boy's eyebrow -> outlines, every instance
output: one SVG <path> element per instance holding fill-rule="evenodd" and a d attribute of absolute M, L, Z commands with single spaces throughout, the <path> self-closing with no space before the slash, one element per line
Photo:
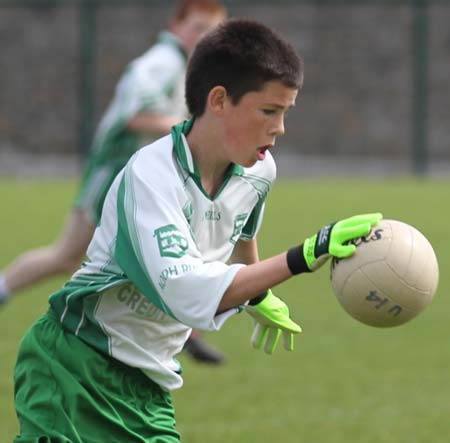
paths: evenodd
<path fill-rule="evenodd" d="M 268 103 L 264 105 L 266 106 L 270 106 L 274 107 L 278 109 L 284 110 L 285 109 L 289 109 L 293 108 L 296 104 L 294 100 L 294 103 L 290 104 L 289 106 L 285 106 L 273 103 Z"/>

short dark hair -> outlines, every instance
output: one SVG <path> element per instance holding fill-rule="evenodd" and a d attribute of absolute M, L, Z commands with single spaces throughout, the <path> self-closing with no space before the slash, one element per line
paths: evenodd
<path fill-rule="evenodd" d="M 269 28 L 255 21 L 239 19 L 232 19 L 225 22 L 206 35 L 197 45 L 188 64 L 186 78 L 186 99 L 188 110 L 193 116 L 198 117 L 204 113 L 208 94 L 212 88 L 219 85 L 225 87 L 231 99 L 233 104 L 237 104 L 243 95 L 249 92 L 262 90 L 267 81 L 280 80 L 284 85 L 297 89 L 301 89 L 303 78 L 303 62 L 301 56 L 297 54 L 291 44 L 286 41 Z"/>

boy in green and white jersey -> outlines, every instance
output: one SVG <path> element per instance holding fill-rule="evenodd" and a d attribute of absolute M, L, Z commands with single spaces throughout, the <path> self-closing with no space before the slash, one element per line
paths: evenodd
<path fill-rule="evenodd" d="M 100 222 L 88 250 L 89 260 L 62 289 L 50 297 L 50 311 L 34 324 L 23 339 L 15 371 L 16 407 L 21 427 L 16 443 L 43 441 L 61 441 L 73 443 L 178 442 L 170 391 L 182 386 L 181 368 L 176 359 L 192 327 L 208 330 L 218 330 L 228 318 L 244 309 L 255 320 L 253 343 L 258 349 L 264 342 L 266 352 L 272 353 L 282 333 L 286 350 L 293 350 L 293 336 L 302 329 L 290 319 L 288 307 L 270 292 L 270 288 L 298 274 L 317 270 L 331 254 L 344 259 L 356 250 L 349 240 L 367 234 L 380 218 L 380 214 L 361 215 L 326 226 L 302 244 L 271 258 L 259 261 L 256 237 L 261 221 L 266 196 L 275 177 L 275 165 L 268 150 L 274 147 L 277 136 L 284 134 L 284 114 L 293 106 L 303 78 L 302 62 L 292 47 L 267 27 L 252 21 L 236 20 L 227 22 L 209 34 L 199 43 L 189 63 L 186 80 L 186 100 L 192 119 L 173 127 L 171 134 L 138 151 L 114 180 L 106 198 Z"/>
<path fill-rule="evenodd" d="M 227 317 L 239 310 L 234 308 L 216 317 L 216 312 L 223 294 L 243 264 L 226 265 L 237 242 L 255 238 L 260 222 L 266 196 L 275 177 L 275 164 L 270 154 L 250 168 L 230 164 L 220 189 L 211 197 L 203 187 L 199 171 L 186 139 L 195 121 L 191 120 L 174 127 L 171 134 L 138 151 L 115 180 L 108 194 L 99 226 L 88 249 L 89 261 L 75 274 L 66 286 L 51 297 L 50 304 L 64 327 L 95 348 L 133 367 L 138 367 L 151 379 L 169 391 L 181 386 L 180 366 L 172 357 L 181 351 L 191 329 L 218 330 Z M 88 285 L 95 285 L 95 293 Z"/>
<path fill-rule="evenodd" d="M 108 189 L 117 174 L 137 150 L 168 131 L 171 125 L 183 120 L 188 116 L 184 96 L 184 85 L 187 57 L 187 52 L 179 39 L 172 33 L 164 31 L 160 35 L 157 43 L 144 54 L 130 63 L 116 88 L 115 94 L 97 129 L 88 163 L 76 202 L 76 206 L 86 211 L 94 224 L 99 220 L 104 199 Z M 160 123 L 149 125 L 142 131 L 134 130 L 134 120 L 140 119 L 143 114 L 163 116 L 165 123 L 159 128 Z"/>
<path fill-rule="evenodd" d="M 184 84 L 187 60 L 199 39 L 210 29 L 214 27 L 226 17 L 226 9 L 216 0 L 179 0 L 176 6 L 167 31 L 161 33 L 157 42 L 144 54 L 129 64 L 116 89 L 114 97 L 100 123 L 96 133 L 75 203 L 59 238 L 51 245 L 25 252 L 0 272 L 0 305 L 17 292 L 45 278 L 67 272 L 73 273 L 85 256 L 87 248 L 99 219 L 106 194 L 115 177 L 138 148 L 169 132 L 171 127 L 188 117 L 184 96 Z M 202 341 L 198 333 L 194 333 L 186 345 L 186 351 L 197 360 L 209 363 L 222 363 L 224 356 Z"/>

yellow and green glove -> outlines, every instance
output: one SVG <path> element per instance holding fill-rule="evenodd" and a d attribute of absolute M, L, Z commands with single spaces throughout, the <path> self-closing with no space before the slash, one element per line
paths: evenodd
<path fill-rule="evenodd" d="M 313 236 L 306 239 L 303 244 L 290 249 L 287 254 L 287 262 L 292 274 L 315 271 L 323 265 L 329 257 L 345 258 L 351 256 L 356 248 L 350 241 L 357 238 L 368 235 L 371 230 L 382 218 L 381 212 L 354 216 L 328 225 L 321 229 Z M 265 353 L 272 354 L 282 333 L 283 335 L 285 349 L 292 351 L 294 347 L 294 334 L 302 332 L 301 327 L 289 318 L 289 307 L 269 290 L 266 293 L 249 301 L 249 303 L 245 308 L 246 312 L 254 318 L 254 327 L 252 337 L 252 345 L 258 349 L 265 343 L 264 347 Z"/>
<path fill-rule="evenodd" d="M 355 245 L 349 242 L 354 239 L 368 235 L 371 230 L 382 218 L 382 213 L 365 214 L 358 215 L 333 223 L 327 225 L 321 229 L 313 236 L 306 239 L 302 245 L 289 249 L 287 256 L 288 265 L 293 275 L 305 272 L 311 272 L 317 270 L 326 262 L 329 257 L 346 258 L 352 255 L 356 249 Z"/>
<path fill-rule="evenodd" d="M 247 306 L 245 306 L 245 310 L 254 320 L 254 327 L 251 341 L 254 348 L 259 349 L 264 344 L 265 353 L 272 354 L 277 345 L 281 334 L 283 334 L 284 348 L 289 351 L 293 351 L 294 347 L 294 334 L 302 332 L 301 327 L 290 319 L 288 306 L 280 299 L 273 295 L 272 291 L 269 289 L 266 294 L 251 300 Z"/>

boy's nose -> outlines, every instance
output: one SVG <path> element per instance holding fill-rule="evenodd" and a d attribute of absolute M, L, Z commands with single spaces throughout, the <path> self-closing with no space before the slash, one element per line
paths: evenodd
<path fill-rule="evenodd" d="M 285 134 L 284 118 L 280 118 L 277 122 L 275 126 L 273 128 L 271 132 L 271 135 L 281 135 L 281 136 Z"/>

